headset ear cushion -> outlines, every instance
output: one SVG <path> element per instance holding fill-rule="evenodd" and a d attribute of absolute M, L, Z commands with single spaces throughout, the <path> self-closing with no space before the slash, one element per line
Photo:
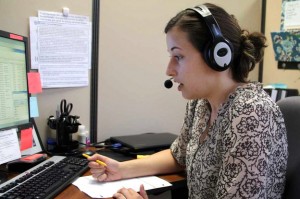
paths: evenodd
<path fill-rule="evenodd" d="M 232 48 L 231 43 L 224 39 L 221 39 L 217 41 L 219 42 L 209 43 L 207 44 L 204 51 L 204 56 L 207 63 L 211 68 L 217 71 L 223 71 L 227 69 L 231 64 L 233 57 L 233 52 Z"/>
<path fill-rule="evenodd" d="M 214 58 L 214 47 L 216 47 L 212 44 L 214 43 L 208 42 L 207 42 L 204 48 L 203 53 L 204 54 L 204 58 L 209 67 L 213 69 L 214 70 L 218 71 L 222 71 L 224 69 L 217 65 L 217 64 Z"/>

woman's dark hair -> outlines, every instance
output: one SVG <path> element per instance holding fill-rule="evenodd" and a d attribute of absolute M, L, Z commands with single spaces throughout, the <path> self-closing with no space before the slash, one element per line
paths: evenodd
<path fill-rule="evenodd" d="M 234 51 L 233 60 L 231 67 L 233 78 L 238 82 L 247 82 L 248 75 L 250 71 L 254 69 L 256 63 L 260 62 L 262 60 L 264 53 L 264 48 L 268 46 L 266 46 L 266 37 L 262 33 L 256 32 L 250 33 L 246 30 L 242 30 L 239 25 L 235 17 L 229 14 L 222 8 L 213 4 L 205 3 L 204 5 L 208 8 L 214 17 L 218 24 L 224 37 L 232 43 Z M 203 19 L 199 14 L 192 10 L 183 10 L 170 20 L 166 26 L 164 32 L 166 33 L 172 29 L 173 27 L 177 27 L 188 35 L 188 39 L 197 50 L 202 53 L 204 48 L 207 41 L 211 41 L 212 37 Z"/>

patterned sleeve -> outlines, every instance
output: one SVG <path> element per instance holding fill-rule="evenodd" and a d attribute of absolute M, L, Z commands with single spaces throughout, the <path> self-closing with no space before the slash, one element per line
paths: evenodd
<path fill-rule="evenodd" d="M 286 131 L 282 115 L 277 106 L 269 100 L 249 100 L 241 99 L 234 103 L 230 109 L 230 113 L 231 124 L 224 134 L 222 146 L 224 150 L 222 163 L 219 174 L 219 179 L 217 183 L 217 198 L 280 198 L 284 181 L 284 170 L 286 169 L 287 151 Z"/>
<path fill-rule="evenodd" d="M 190 136 L 189 135 L 190 127 L 191 127 L 194 115 L 194 108 L 197 102 L 196 100 L 192 100 L 188 102 L 186 106 L 186 111 L 184 121 L 182 126 L 181 131 L 179 135 L 176 140 L 172 143 L 171 147 L 171 151 L 174 157 L 180 165 L 185 166 L 186 162 L 186 150 L 188 141 Z"/>

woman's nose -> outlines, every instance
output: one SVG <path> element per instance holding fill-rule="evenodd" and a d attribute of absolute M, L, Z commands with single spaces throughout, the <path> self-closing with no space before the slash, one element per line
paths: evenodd
<path fill-rule="evenodd" d="M 170 60 L 167 67 L 166 74 L 166 75 L 171 76 L 175 76 L 176 74 L 174 61 L 171 59 Z"/>

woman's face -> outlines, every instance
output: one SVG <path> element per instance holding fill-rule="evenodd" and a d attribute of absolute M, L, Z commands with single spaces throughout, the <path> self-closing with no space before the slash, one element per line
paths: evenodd
<path fill-rule="evenodd" d="M 167 33 L 166 38 L 168 51 L 170 54 L 170 60 L 166 71 L 167 75 L 174 77 L 174 82 L 179 83 L 178 90 L 182 92 L 182 96 L 186 99 L 190 99 L 209 98 L 213 94 L 214 90 L 215 81 L 218 73 L 209 67 L 204 60 L 202 54 L 188 41 L 186 33 L 175 27 L 174 27 Z"/>

